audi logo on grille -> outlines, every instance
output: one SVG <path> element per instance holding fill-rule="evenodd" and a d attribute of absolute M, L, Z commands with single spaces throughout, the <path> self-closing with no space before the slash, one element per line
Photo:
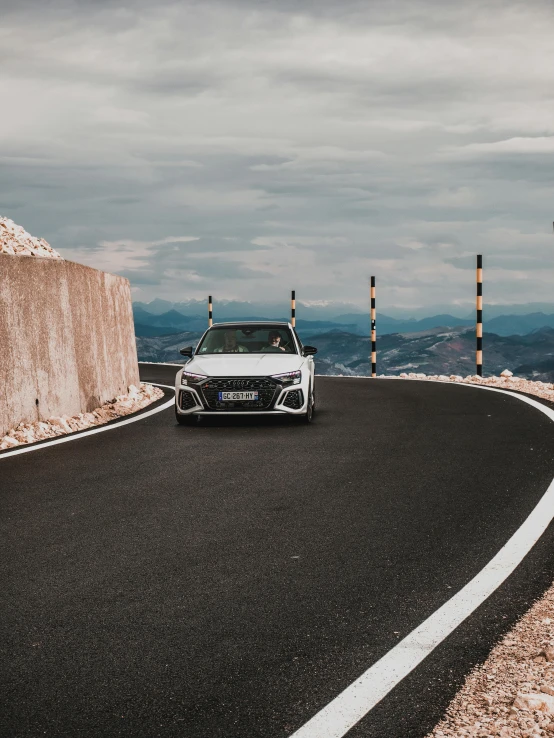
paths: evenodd
<path fill-rule="evenodd" d="M 238 390 L 247 387 L 249 383 L 248 380 L 233 380 L 231 383 L 232 388 Z"/>

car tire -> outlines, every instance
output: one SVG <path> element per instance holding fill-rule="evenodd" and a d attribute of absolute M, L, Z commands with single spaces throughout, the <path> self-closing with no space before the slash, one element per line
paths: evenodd
<path fill-rule="evenodd" d="M 179 425 L 186 426 L 192 426 L 197 425 L 197 421 L 198 419 L 196 415 L 182 415 L 175 411 L 176 420 Z"/>

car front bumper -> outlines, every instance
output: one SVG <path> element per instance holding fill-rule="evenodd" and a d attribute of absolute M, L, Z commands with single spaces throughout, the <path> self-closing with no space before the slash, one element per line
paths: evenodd
<path fill-rule="evenodd" d="M 305 414 L 307 409 L 308 392 L 303 383 L 286 387 L 275 384 L 275 390 L 271 401 L 264 407 L 250 407 L 246 406 L 240 407 L 237 402 L 230 406 L 223 406 L 224 403 L 216 403 L 221 407 L 214 407 L 209 405 L 201 386 L 190 386 L 176 385 L 176 412 L 181 415 L 190 415 L 194 414 L 214 416 L 229 415 L 300 415 Z"/>

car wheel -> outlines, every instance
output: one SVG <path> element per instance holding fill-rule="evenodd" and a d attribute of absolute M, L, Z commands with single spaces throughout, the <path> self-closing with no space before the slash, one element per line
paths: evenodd
<path fill-rule="evenodd" d="M 182 415 L 175 411 L 175 416 L 178 424 L 184 426 L 192 426 L 197 424 L 197 415 Z"/>

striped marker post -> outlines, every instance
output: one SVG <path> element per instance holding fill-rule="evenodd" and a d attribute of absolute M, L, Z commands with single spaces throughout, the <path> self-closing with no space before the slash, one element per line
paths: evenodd
<path fill-rule="evenodd" d="M 291 324 L 294 328 L 295 327 L 296 321 L 296 302 L 295 293 L 294 289 L 291 293 Z"/>
<path fill-rule="evenodd" d="M 477 315 L 476 320 L 476 373 L 479 377 L 483 375 L 483 259 L 482 255 L 477 255 L 477 292 L 476 311 Z"/>
<path fill-rule="evenodd" d="M 371 318 L 371 377 L 377 377 L 376 350 L 376 291 L 375 276 L 371 276 L 370 298 Z"/>
<path fill-rule="evenodd" d="M 209 327 L 212 327 L 213 323 L 213 307 L 212 298 L 211 294 L 208 298 L 208 323 Z"/>

